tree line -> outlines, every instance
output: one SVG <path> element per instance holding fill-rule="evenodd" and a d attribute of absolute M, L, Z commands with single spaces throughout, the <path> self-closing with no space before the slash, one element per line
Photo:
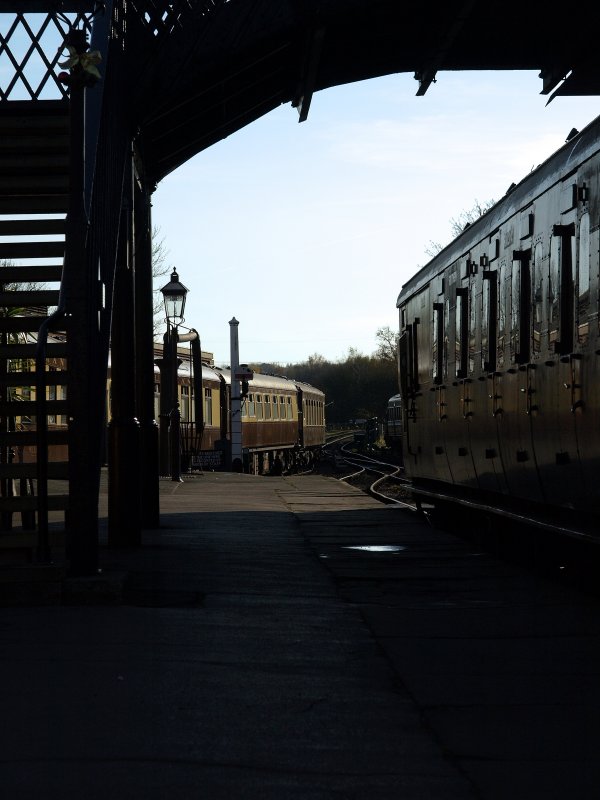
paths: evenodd
<path fill-rule="evenodd" d="M 349 348 L 346 359 L 331 362 L 318 354 L 311 355 L 305 362 L 284 364 L 274 363 L 250 364 L 255 372 L 283 375 L 289 378 L 311 384 L 325 393 L 327 424 L 345 425 L 359 419 L 375 417 L 382 420 L 385 414 L 388 399 L 398 391 L 397 333 L 386 326 L 376 332 L 377 350 L 371 355 L 360 354 L 355 348 Z"/>

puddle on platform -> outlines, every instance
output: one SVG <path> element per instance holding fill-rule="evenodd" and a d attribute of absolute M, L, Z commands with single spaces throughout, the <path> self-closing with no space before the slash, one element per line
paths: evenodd
<path fill-rule="evenodd" d="M 383 553 L 393 553 L 408 549 L 406 547 L 397 545 L 365 545 L 361 546 L 344 546 L 343 549 L 357 550 L 359 551 Z"/>

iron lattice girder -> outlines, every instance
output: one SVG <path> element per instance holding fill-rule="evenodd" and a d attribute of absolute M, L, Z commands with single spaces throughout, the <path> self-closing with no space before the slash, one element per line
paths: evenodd
<path fill-rule="evenodd" d="M 559 84 L 558 94 L 600 94 L 600 70 L 591 60 L 590 50 L 581 47 L 577 37 L 568 37 L 556 18 L 536 6 L 506 0 L 502 3 L 448 2 L 433 10 L 425 4 L 401 4 L 394 0 L 299 0 L 228 0 L 208 15 L 192 11 L 186 14 L 186 22 L 164 38 L 153 59 L 136 78 L 137 120 L 143 155 L 149 178 L 155 183 L 197 153 L 287 101 L 305 108 L 312 92 L 337 85 L 400 72 L 413 72 L 420 85 L 417 94 L 424 94 L 439 71 L 496 70 L 535 70 L 544 76 L 543 93 L 547 94 Z M 580 19 L 597 17 L 596 5 L 583 0 L 577 11 Z"/>
<path fill-rule="evenodd" d="M 53 13 L 57 12 L 70 13 L 83 13 L 87 14 L 92 12 L 96 4 L 95 0 L 0 0 L 0 13 L 21 13 L 25 14 L 34 13 Z"/>

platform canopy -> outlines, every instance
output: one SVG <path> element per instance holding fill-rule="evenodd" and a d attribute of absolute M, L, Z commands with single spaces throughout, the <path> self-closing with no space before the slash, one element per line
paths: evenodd
<path fill-rule="evenodd" d="M 600 95 L 600 67 L 593 47 L 589 47 L 544 4 L 515 2 L 447 2 L 435 5 L 384 0 L 231 0 L 221 3 L 210 16 L 197 14 L 196 24 L 186 24 L 166 41 L 158 64 L 151 65 L 145 76 L 146 91 L 140 92 L 140 132 L 150 176 L 159 180 L 187 159 L 285 102 L 297 107 L 299 121 L 306 120 L 313 93 L 329 87 L 395 73 L 412 73 L 416 79 L 415 95 L 423 95 L 444 71 L 493 70 L 534 70 L 540 75 L 540 92 L 547 95 Z M 577 27 L 598 18 L 597 4 L 584 0 L 576 7 Z"/>
<path fill-rule="evenodd" d="M 130 57 L 120 86 L 131 94 L 131 121 L 150 183 L 156 183 L 194 155 L 286 102 L 297 108 L 299 122 L 307 119 L 313 94 L 321 89 L 396 73 L 411 73 L 415 79 L 415 94 L 422 97 L 437 80 L 436 91 L 443 91 L 442 79 L 444 71 L 507 70 L 533 70 L 540 76 L 540 92 L 549 97 L 600 94 L 600 65 L 593 42 L 586 41 L 586 31 L 594 32 L 599 15 L 597 2 L 582 0 L 565 15 L 540 2 L 452 0 L 437 5 L 386 0 L 113 0 L 0 0 L 0 13 L 96 13 L 96 18 L 117 19 L 123 27 L 124 49 Z"/>

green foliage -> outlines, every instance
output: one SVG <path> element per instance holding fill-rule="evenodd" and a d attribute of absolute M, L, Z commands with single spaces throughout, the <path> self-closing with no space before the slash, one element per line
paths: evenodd
<path fill-rule="evenodd" d="M 397 361 L 388 357 L 381 357 L 378 352 L 370 356 L 363 355 L 351 347 L 345 359 L 337 362 L 330 362 L 318 354 L 313 354 L 304 362 L 297 364 L 288 364 L 279 372 L 290 378 L 310 384 L 324 391 L 326 399 L 326 419 L 329 424 L 344 424 L 354 419 L 374 417 L 383 418 L 389 397 L 398 392 Z"/>

